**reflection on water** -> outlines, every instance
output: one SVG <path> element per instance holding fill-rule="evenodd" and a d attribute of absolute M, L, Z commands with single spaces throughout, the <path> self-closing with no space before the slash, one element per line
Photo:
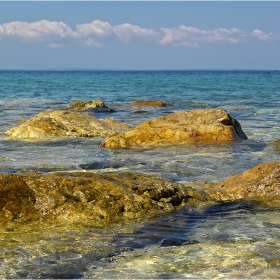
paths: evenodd
<path fill-rule="evenodd" d="M 6 249 L 0 251 L 0 278 L 98 278 L 135 279 L 142 278 L 146 279 L 179 278 L 226 278 L 275 279 L 279 277 L 280 251 L 280 207 L 272 207 L 268 208 L 256 202 L 248 201 L 233 202 L 217 204 L 207 208 L 186 208 L 174 213 L 151 220 L 139 220 L 124 224 L 116 223 L 103 228 L 91 226 L 67 224 L 33 224 L 22 226 L 11 225 L 1 228 L 0 237 L 1 246 Z"/>

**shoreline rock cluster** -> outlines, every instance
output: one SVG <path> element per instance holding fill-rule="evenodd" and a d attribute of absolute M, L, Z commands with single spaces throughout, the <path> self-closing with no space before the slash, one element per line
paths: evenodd
<path fill-rule="evenodd" d="M 280 200 L 280 161 L 261 164 L 241 174 L 233 176 L 221 183 L 211 186 L 188 186 L 149 175 L 132 172 L 111 172 L 100 174 L 85 172 L 66 173 L 68 172 L 42 174 L 38 173 L 10 174 L 0 174 L 0 224 L 12 222 L 44 221 L 48 220 L 70 222 L 88 221 L 97 224 L 101 224 L 122 219 L 127 219 L 156 216 L 187 205 L 192 206 L 206 205 L 208 202 L 227 201 L 246 199 Z M 203 109 L 179 112 L 154 119 L 131 128 L 127 125 L 111 119 L 98 119 L 77 111 L 85 111 L 92 108 L 99 108 L 111 110 L 103 101 L 77 101 L 70 104 L 66 109 L 42 112 L 5 132 L 10 138 L 26 140 L 31 139 L 37 141 L 58 137 L 94 137 L 101 136 L 106 137 L 100 146 L 106 148 L 119 148 L 152 147 L 178 145 L 184 145 L 195 142 L 210 143 L 225 143 L 247 139 L 238 121 L 231 116 L 223 108 L 211 109 Z M 143 106 L 168 106 L 167 103 L 156 101 L 144 103 L 141 100 Z"/>
<path fill-rule="evenodd" d="M 131 128 L 128 125 L 109 118 L 103 119 L 99 119 L 80 112 L 85 111 L 91 108 L 103 108 L 110 109 L 102 100 L 97 101 L 76 101 L 72 103 L 64 110 L 47 111 L 42 112 L 12 128 L 5 132 L 11 139 L 36 140 L 41 140 L 58 137 L 90 137 L 107 136 L 99 146 L 106 148 L 121 148 L 152 147 L 176 145 L 184 145 L 192 142 L 217 143 L 248 139 L 246 135 L 243 131 L 238 121 L 221 108 L 211 109 L 202 109 L 179 112 L 156 118 Z M 158 106 L 158 103 L 167 106 L 167 103 L 160 101 L 139 101 L 139 103 L 148 106 Z M 150 105 L 155 103 L 157 105 Z"/>
<path fill-rule="evenodd" d="M 79 172 L 69 173 L 65 172 L 44 174 L 38 173 L 14 174 L 0 174 L 0 224 L 12 222 L 55 221 L 73 223 L 81 221 L 99 225 L 110 222 L 126 219 L 132 219 L 144 217 L 152 217 L 178 209 L 184 206 L 204 206 L 211 202 L 232 201 L 243 199 L 251 199 L 269 201 L 280 200 L 280 161 L 263 163 L 245 172 L 231 177 L 223 182 L 213 186 L 199 187 L 181 184 L 150 175 L 133 172 L 109 172 L 101 174 L 86 172 Z"/>

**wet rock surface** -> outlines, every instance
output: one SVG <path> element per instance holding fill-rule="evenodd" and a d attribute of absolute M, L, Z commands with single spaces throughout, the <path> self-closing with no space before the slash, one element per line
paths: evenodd
<path fill-rule="evenodd" d="M 222 108 L 216 109 L 202 109 L 179 112 L 147 121 L 124 132 L 117 133 L 108 137 L 101 143 L 101 147 L 110 148 L 139 147 L 154 147 L 161 146 L 182 145 L 195 142 L 210 143 L 228 142 L 230 141 L 247 139 L 246 135 L 243 131 L 239 122 L 231 116 Z"/>
<path fill-rule="evenodd" d="M 113 172 L 101 174 L 81 172 L 79 173 L 52 173 L 43 175 L 39 173 L 29 173 L 21 175 L 11 174 L 0 174 L 0 218 L 1 223 L 10 221 L 43 220 L 55 220 L 65 222 L 73 222 L 90 221 L 98 224 L 120 219 L 156 216 L 157 215 L 174 210 L 174 207 L 182 205 L 186 201 L 193 196 L 194 190 L 191 192 L 181 184 L 168 181 L 154 176 L 128 172 L 121 173 Z"/>
<path fill-rule="evenodd" d="M 99 119 L 77 112 L 71 112 L 64 110 L 58 110 L 54 111 L 48 111 L 42 112 L 26 121 L 22 122 L 17 126 L 5 132 L 10 138 L 17 139 L 42 139 L 50 137 L 89 137 L 106 136 L 114 133 L 118 131 L 126 130 L 130 127 L 125 124 L 109 118 L 103 119 Z"/>
<path fill-rule="evenodd" d="M 118 172 L 96 173 L 84 172 L 43 174 L 39 173 L 26 173 L 21 175 L 13 174 L 0 174 L 0 223 L 15 221 L 22 222 L 38 220 L 45 221 L 52 220 L 71 223 L 88 221 L 98 224 L 102 224 L 123 219 L 132 219 L 144 217 L 151 217 L 178 209 L 182 206 L 207 206 L 216 201 L 224 201 L 244 199 L 280 200 L 280 161 L 261 164 L 241 174 L 233 176 L 221 183 L 213 186 L 188 186 L 149 175 L 132 172 Z"/>
<path fill-rule="evenodd" d="M 223 182 L 212 187 L 214 188 L 204 189 L 210 195 L 211 199 L 218 200 L 233 200 L 245 198 L 253 199 L 257 199 L 278 200 L 280 199 L 280 161 L 276 161 L 274 162 L 262 163 L 253 168 L 242 173 L 237 175 L 232 176 Z"/>
<path fill-rule="evenodd" d="M 143 106 L 160 107 L 165 107 L 169 105 L 169 103 L 159 100 L 137 100 L 133 102 L 132 101 L 131 105 L 136 106 Z"/>
<path fill-rule="evenodd" d="M 110 111 L 113 111 L 113 109 L 112 109 L 108 106 L 101 100 L 85 101 L 78 100 L 71 103 L 67 106 L 66 110 L 71 110 L 84 111 L 92 108 L 99 109 L 106 109 Z"/>

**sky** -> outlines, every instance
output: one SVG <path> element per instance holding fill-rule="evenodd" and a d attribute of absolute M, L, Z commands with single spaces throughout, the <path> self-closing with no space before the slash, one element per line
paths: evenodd
<path fill-rule="evenodd" d="M 46 2 L 42 1 L 22 2 L 0 1 L 0 69 L 123 69 L 127 70 L 208 69 L 280 70 L 280 2 L 246 2 L 238 1 L 234 2 L 164 1 L 112 1 L 80 1 Z"/>

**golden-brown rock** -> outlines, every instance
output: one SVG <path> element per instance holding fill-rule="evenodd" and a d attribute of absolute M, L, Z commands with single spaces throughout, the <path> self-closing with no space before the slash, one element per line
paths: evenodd
<path fill-rule="evenodd" d="M 101 223 L 127 218 L 147 217 L 156 215 L 174 210 L 174 207 L 179 206 L 192 197 L 195 201 L 195 191 L 180 184 L 149 175 L 126 172 L 122 173 L 114 172 L 101 174 L 81 172 L 75 173 L 53 173 L 44 175 L 39 173 L 29 173 L 21 175 L 10 174 L 0 174 L 0 223 L 11 221 L 22 221 L 39 219 L 45 221 L 79 222 L 86 221 Z"/>
<path fill-rule="evenodd" d="M 237 140 L 247 139 L 246 135 L 242 130 L 241 126 L 237 120 L 232 117 L 222 108 L 216 109 L 202 109 L 179 112 L 151 120 L 143 123 L 124 132 L 117 133 L 108 137 L 101 143 L 101 147 L 110 148 L 135 147 L 167 146 L 174 145 L 182 145 L 195 142 L 213 143 L 226 142 Z"/>
<path fill-rule="evenodd" d="M 50 137 L 85 137 L 106 136 L 114 133 L 117 131 L 127 130 L 129 126 L 109 118 L 105 119 L 98 119 L 82 113 L 65 111 L 66 110 L 58 110 L 49 112 L 49 111 L 42 112 L 26 121 L 19 124 L 19 125 L 5 132 L 12 138 L 23 139 L 36 139 L 41 140 Z"/>
<path fill-rule="evenodd" d="M 165 107 L 169 105 L 168 103 L 160 100 L 137 100 L 133 102 L 132 101 L 131 105 L 138 106 L 144 106 L 161 107 Z"/>
<path fill-rule="evenodd" d="M 84 101 L 77 100 L 69 104 L 66 109 L 69 110 L 74 110 L 83 111 L 87 110 L 91 108 L 97 108 L 108 109 L 109 111 L 113 111 L 112 109 L 105 104 L 102 100 Z"/>
<path fill-rule="evenodd" d="M 223 182 L 216 185 L 206 190 L 211 197 L 211 199 L 218 200 L 233 200 L 245 198 L 259 199 L 260 198 L 269 199 L 273 199 L 280 200 L 280 161 L 276 161 L 274 162 L 262 163 L 251 169 L 246 171 L 241 174 L 236 175 L 229 178 Z"/>
<path fill-rule="evenodd" d="M 0 174 L 0 223 L 18 220 L 24 221 L 35 220 L 39 218 L 39 216 L 35 207 L 36 200 L 35 196 L 35 192 L 26 184 L 21 176 L 13 174 Z"/>

